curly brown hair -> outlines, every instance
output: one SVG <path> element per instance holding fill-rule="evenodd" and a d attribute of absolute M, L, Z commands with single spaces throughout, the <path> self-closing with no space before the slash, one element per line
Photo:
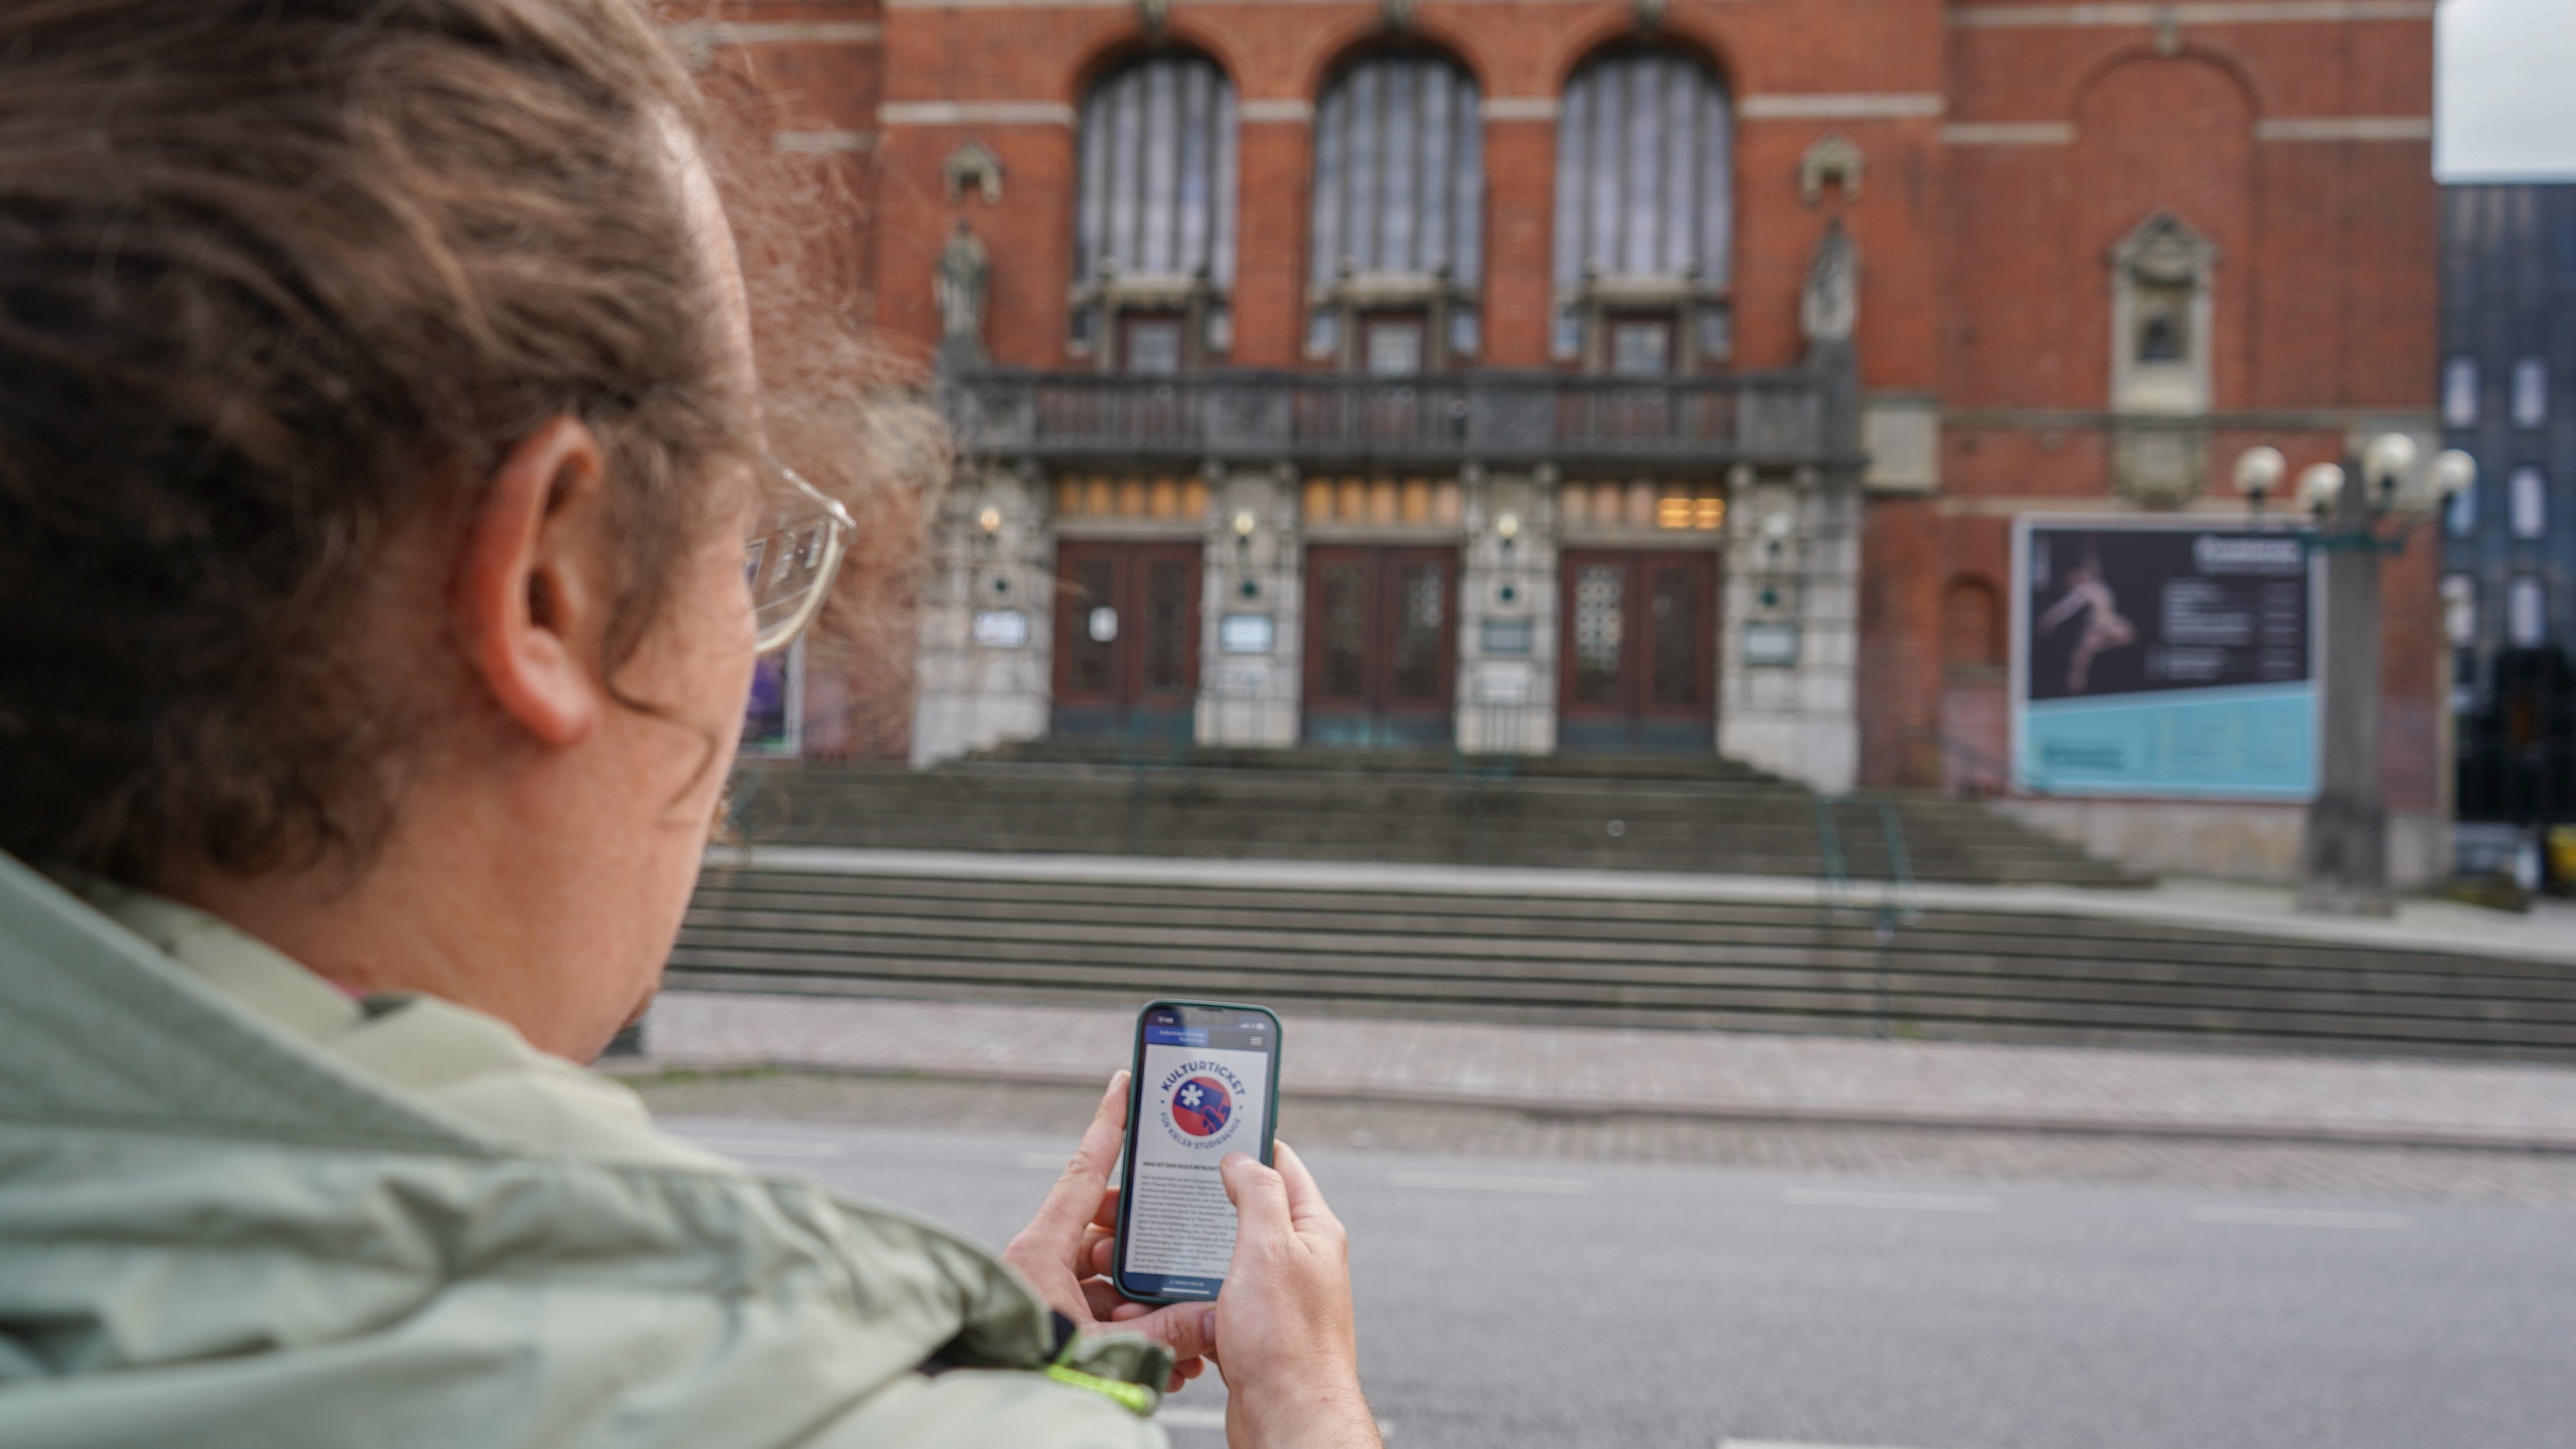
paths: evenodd
<path fill-rule="evenodd" d="M 389 827 L 422 717 L 346 623 L 359 608 L 385 539 L 429 510 L 468 499 L 514 440 L 559 414 L 585 420 L 608 452 L 613 553 L 622 567 L 608 642 L 612 668 L 630 656 L 657 617 L 672 562 L 704 523 L 711 465 L 753 444 L 753 401 L 723 381 L 721 317 L 667 154 L 665 117 L 704 124 L 689 77 L 633 0 L 20 0 L 0 8 L 0 851 L 145 883 L 174 855 L 239 874 L 363 858 Z"/>

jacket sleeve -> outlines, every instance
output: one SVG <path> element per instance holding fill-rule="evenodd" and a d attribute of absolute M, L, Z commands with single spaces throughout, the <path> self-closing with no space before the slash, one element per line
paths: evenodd
<path fill-rule="evenodd" d="M 836 1419 L 811 1441 L 815 1449 L 1129 1449 L 1169 1449 L 1162 1427 L 1098 1395 L 1027 1371 L 958 1369 L 931 1376 L 913 1375 L 889 1384 Z"/>

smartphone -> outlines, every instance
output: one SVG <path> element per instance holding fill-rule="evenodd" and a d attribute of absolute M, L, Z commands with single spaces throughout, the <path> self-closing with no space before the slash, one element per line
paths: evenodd
<path fill-rule="evenodd" d="M 1216 1299 L 1221 1288 L 1236 1236 L 1236 1215 L 1219 1175 L 1219 1162 L 1234 1152 L 1248 1153 L 1267 1165 L 1273 1161 L 1280 1026 L 1275 1014 L 1258 1006 L 1155 1000 L 1140 1011 L 1135 1042 L 1112 1283 L 1130 1299 L 1161 1303 Z"/>

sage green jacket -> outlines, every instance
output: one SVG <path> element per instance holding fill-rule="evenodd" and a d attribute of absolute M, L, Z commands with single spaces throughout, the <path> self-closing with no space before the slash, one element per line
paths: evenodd
<path fill-rule="evenodd" d="M 1169 1357 L 1138 1337 L 1075 1338 L 996 1257 L 938 1228 L 792 1178 L 762 1176 L 658 1134 L 624 1088 L 535 1051 L 502 1023 L 427 997 L 352 998 L 212 919 L 153 898 L 99 888 L 85 901 L 0 855 L 0 1444 L 4 1449 L 611 1446 L 625 1449 L 770 1449 L 774 1446 L 1126 1446 L 1164 1443 L 1149 1413 Z"/>

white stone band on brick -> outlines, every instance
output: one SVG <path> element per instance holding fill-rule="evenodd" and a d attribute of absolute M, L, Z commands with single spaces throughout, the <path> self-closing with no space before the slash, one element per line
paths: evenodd
<path fill-rule="evenodd" d="M 1480 111 L 1485 120 L 1512 121 L 1551 121 L 1558 118 L 1560 107 L 1557 98 L 1549 96 L 1504 96 L 1486 98 Z"/>
<path fill-rule="evenodd" d="M 1957 27 L 2152 27 L 2169 22 L 2181 26 L 2431 20 L 2436 12 L 2435 0 L 2207 0 L 2182 4 L 2110 3 L 2055 6 L 1971 5 L 1952 8 L 1947 23 Z"/>
<path fill-rule="evenodd" d="M 1245 123 L 1310 123 L 1313 117 L 1312 102 L 1294 98 L 1261 98 L 1241 101 L 1238 106 L 1238 118 Z"/>
<path fill-rule="evenodd" d="M 670 27 L 671 37 L 685 46 L 730 46 L 776 44 L 841 44 L 874 42 L 881 38 L 882 25 L 872 21 L 784 23 L 766 22 L 691 22 Z"/>
<path fill-rule="evenodd" d="M 2281 118 L 2257 120 L 2253 131 L 2258 140 L 2317 142 L 2431 142 L 2434 124 L 2431 117 L 2385 116 L 2353 117 Z"/>
<path fill-rule="evenodd" d="M 1769 93 L 1743 96 L 1738 114 L 1747 119 L 1890 119 L 1940 116 L 1945 109 L 1945 98 L 1937 93 Z"/>
<path fill-rule="evenodd" d="M 1073 126 L 1076 117 L 1073 108 L 1065 103 L 1049 101 L 1008 100 L 971 102 L 939 101 L 884 103 L 879 108 L 879 121 L 886 126 L 949 126 L 979 124 Z"/>
<path fill-rule="evenodd" d="M 2050 146 L 2071 144 L 2077 138 L 2073 123 L 2049 121 L 2045 122 L 1968 122 L 1945 124 L 1941 130 L 1941 140 L 1949 145 L 2016 146 Z"/>
<path fill-rule="evenodd" d="M 866 151 L 875 147 L 875 133 L 849 130 L 799 130 L 778 132 L 773 135 L 773 148 L 781 153 L 800 154 L 836 154 Z"/>

